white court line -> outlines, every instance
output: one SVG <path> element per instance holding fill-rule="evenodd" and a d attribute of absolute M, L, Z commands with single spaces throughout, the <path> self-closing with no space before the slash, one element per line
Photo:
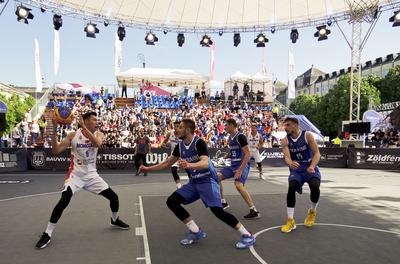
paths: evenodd
<path fill-rule="evenodd" d="M 398 235 L 400 236 L 400 233 L 392 231 L 374 228 L 358 226 L 347 225 L 339 224 L 319 223 L 316 223 L 313 225 L 318 226 L 331 226 L 349 228 L 360 229 L 374 231 Z M 255 250 L 253 245 L 249 249 L 256 259 L 262 264 L 268 264 Z M 281 228 L 281 226 L 274 226 L 260 231 L 253 235 L 256 237 L 261 234 L 268 231 L 275 229 Z M 304 226 L 304 224 L 295 224 L 298 226 Z"/>
<path fill-rule="evenodd" d="M 143 205 L 142 198 L 142 196 L 139 196 L 140 209 L 141 219 L 141 225 L 143 225 L 139 228 L 141 229 L 140 235 L 144 236 L 143 237 L 144 248 L 145 258 L 144 256 L 145 262 L 147 264 L 151 264 L 150 252 L 149 247 L 147 233 L 145 221 Z"/>

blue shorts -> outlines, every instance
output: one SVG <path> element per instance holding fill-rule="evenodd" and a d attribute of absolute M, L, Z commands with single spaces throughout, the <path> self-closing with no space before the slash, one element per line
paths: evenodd
<path fill-rule="evenodd" d="M 318 181 L 321 181 L 321 175 L 318 167 L 315 167 L 315 173 L 311 174 L 307 173 L 307 171 L 303 170 L 294 170 L 290 169 L 290 174 L 288 178 L 288 180 L 289 182 L 293 180 L 297 181 L 299 183 L 298 188 L 296 191 L 300 194 L 302 193 L 302 187 L 306 181 L 308 184 L 309 182 L 312 178 L 316 178 L 320 180 Z"/>
<path fill-rule="evenodd" d="M 223 168 L 220 172 L 222 175 L 224 179 L 234 178 L 235 172 L 240 168 L 238 167 L 233 167 L 235 168 L 229 167 L 225 167 L 227 168 Z M 250 169 L 249 165 L 246 165 L 240 178 L 239 179 L 235 179 L 235 181 L 240 181 L 244 186 L 246 182 L 248 177 L 249 169 Z"/>
<path fill-rule="evenodd" d="M 184 185 L 179 189 L 175 191 L 185 199 L 184 204 L 190 204 L 201 198 L 201 199 L 206 207 L 222 207 L 221 200 L 220 189 L 219 184 L 217 180 L 213 178 L 207 178 L 200 181 L 192 180 L 188 183 Z"/>

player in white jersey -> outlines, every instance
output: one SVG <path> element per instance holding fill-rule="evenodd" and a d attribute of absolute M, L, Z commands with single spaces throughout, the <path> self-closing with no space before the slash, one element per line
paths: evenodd
<path fill-rule="evenodd" d="M 169 132 L 164 140 L 162 144 L 163 147 L 167 147 L 167 144 L 170 145 L 171 151 L 171 155 L 175 148 L 179 143 L 180 140 L 177 135 L 177 131 L 179 127 L 180 123 L 178 120 L 173 122 L 174 129 Z M 171 166 L 171 172 L 172 174 L 177 187 L 179 190 L 182 186 L 178 172 L 179 166 L 178 161 Z"/>
<path fill-rule="evenodd" d="M 259 172 L 259 178 L 265 180 L 265 178 L 262 171 L 262 163 L 260 155 L 259 150 L 263 145 L 263 140 L 262 136 L 258 133 L 257 129 L 256 124 L 252 124 L 251 128 L 251 132 L 247 137 L 251 156 L 255 161 L 256 165 L 257 163 L 257 168 Z"/>
<path fill-rule="evenodd" d="M 110 207 L 112 212 L 111 221 L 112 226 L 122 229 L 129 229 L 129 226 L 119 219 L 118 215 L 119 203 L 118 196 L 98 174 L 96 167 L 96 160 L 98 147 L 102 146 L 103 137 L 103 133 L 97 130 L 97 114 L 94 112 L 86 112 L 80 119 L 80 129 L 67 135 L 63 141 L 59 143 L 56 138 L 56 124 L 53 122 L 52 150 L 55 155 L 63 152 L 70 146 L 72 147 L 71 154 L 71 163 L 66 178 L 60 200 L 54 208 L 46 229 L 37 243 L 36 248 L 41 249 L 46 247 L 50 242 L 53 231 L 64 210 L 68 205 L 74 193 L 83 189 L 98 195 L 102 195 L 110 201 Z"/>

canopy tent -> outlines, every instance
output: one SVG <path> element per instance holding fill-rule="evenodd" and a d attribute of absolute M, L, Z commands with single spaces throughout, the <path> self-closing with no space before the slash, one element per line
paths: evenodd
<path fill-rule="evenodd" d="M 177 0 L 164 1 L 150 0 L 106 0 L 102 1 L 60 0 L 35 1 L 29 0 L 20 0 L 34 6 L 43 7 L 47 10 L 53 10 L 62 14 L 82 17 L 86 20 L 102 22 L 106 20 L 110 23 L 116 24 L 121 23 L 126 26 L 156 30 L 169 30 L 178 32 L 217 32 L 222 30 L 226 32 L 258 32 L 274 26 L 277 30 L 311 26 L 325 24 L 328 17 L 333 17 L 337 20 L 347 20 L 350 7 L 348 2 L 356 2 L 356 0 L 274 0 L 210 0 L 206 1 L 196 0 L 191 0 L 189 5 L 187 1 Z M 389 7 L 399 1 L 389 0 L 377 0 L 379 7 Z"/>
<path fill-rule="evenodd" d="M 208 77 L 199 74 L 191 70 L 173 69 L 147 68 L 132 68 L 117 75 L 117 80 L 120 86 L 125 79 L 125 81 L 128 87 L 132 87 L 141 84 L 143 80 L 144 82 L 148 81 L 156 85 L 169 85 L 174 86 L 185 85 L 192 86 L 197 85 L 201 86 L 203 83 L 208 83 Z"/>
<path fill-rule="evenodd" d="M 93 89 L 86 86 L 84 86 L 78 83 L 63 83 L 59 84 L 56 84 L 54 88 L 68 91 L 81 92 L 81 94 L 89 94 L 93 92 Z"/>
<path fill-rule="evenodd" d="M 285 117 L 291 117 L 296 118 L 299 122 L 299 126 L 301 129 L 302 130 L 310 131 L 319 136 L 322 138 L 322 136 L 321 132 L 308 118 L 303 115 L 288 115 Z M 314 137 L 315 139 L 315 136 Z"/>
<path fill-rule="evenodd" d="M 270 81 L 270 79 L 266 76 L 258 72 L 252 76 L 251 79 L 254 82 L 261 82 L 261 83 Z"/>
<path fill-rule="evenodd" d="M 8 109 L 6 104 L 2 101 L 0 101 L 0 113 L 6 113 Z"/>
<path fill-rule="evenodd" d="M 154 95 L 164 95 L 168 96 L 172 94 L 171 93 L 167 91 L 156 86 L 154 86 L 150 85 L 152 86 L 147 86 L 143 89 L 143 93 L 146 94 L 147 92 Z"/>
<path fill-rule="evenodd" d="M 233 81 L 237 81 L 242 82 L 250 80 L 251 78 L 250 76 L 243 73 L 239 71 L 235 73 L 234 73 L 229 79 Z"/>

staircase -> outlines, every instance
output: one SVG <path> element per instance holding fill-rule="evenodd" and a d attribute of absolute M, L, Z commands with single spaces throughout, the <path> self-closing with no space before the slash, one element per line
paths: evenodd
<path fill-rule="evenodd" d="M 119 97 L 115 98 L 115 107 L 118 108 L 124 108 L 126 106 L 130 107 L 134 107 L 135 101 L 135 99 L 133 98 L 124 98 Z"/>

